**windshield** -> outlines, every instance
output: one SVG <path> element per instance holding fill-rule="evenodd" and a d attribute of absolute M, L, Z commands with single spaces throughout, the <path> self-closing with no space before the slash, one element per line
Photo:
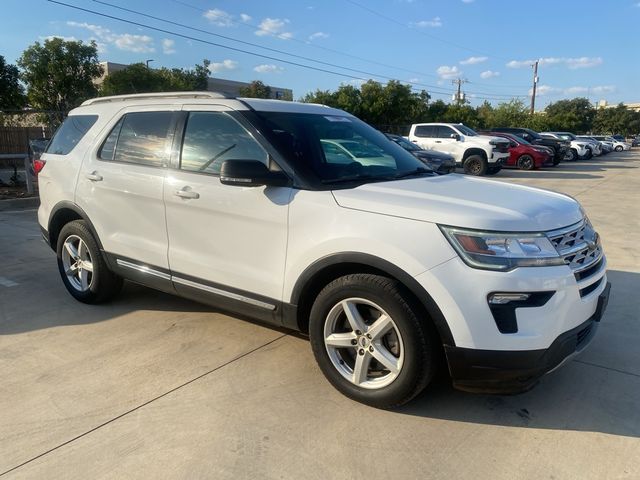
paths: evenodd
<path fill-rule="evenodd" d="M 295 169 L 297 174 L 314 185 L 324 185 L 373 182 L 394 180 L 412 175 L 432 174 L 424 164 L 397 144 L 391 141 L 381 133 L 355 117 L 330 115 L 282 112 L 244 112 L 250 119 Z"/>
<path fill-rule="evenodd" d="M 563 139 L 568 140 L 575 140 L 576 138 L 573 134 L 562 132 L 560 132 L 556 135 Z"/>
<path fill-rule="evenodd" d="M 422 148 L 406 139 L 402 137 L 398 136 L 393 136 L 395 137 L 389 137 L 389 139 L 393 141 L 405 149 L 409 151 L 413 151 L 422 150 Z"/>
<path fill-rule="evenodd" d="M 478 135 L 475 131 L 468 127 L 462 124 L 458 124 L 460 125 L 456 125 L 456 128 L 465 135 L 468 136 L 478 136 Z"/>

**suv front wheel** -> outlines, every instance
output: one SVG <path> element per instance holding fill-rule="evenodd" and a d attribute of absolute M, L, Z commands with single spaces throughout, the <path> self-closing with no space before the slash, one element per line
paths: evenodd
<path fill-rule="evenodd" d="M 122 286 L 122 278 L 118 276 L 109 270 L 102 256 L 96 240 L 83 220 L 75 220 L 65 225 L 58 236 L 57 251 L 58 268 L 64 284 L 71 295 L 79 301 L 90 304 L 102 303 L 114 297 L 120 290 Z"/>
<path fill-rule="evenodd" d="M 480 155 L 470 155 L 464 160 L 463 165 L 464 172 L 467 174 L 477 176 L 482 176 L 486 174 L 488 167 L 487 160 Z"/>
<path fill-rule="evenodd" d="M 401 284 L 394 280 L 373 274 L 351 274 L 337 279 L 327 285 L 319 294 L 312 308 L 310 318 L 310 340 L 315 357 L 326 378 L 343 394 L 360 402 L 379 408 L 393 408 L 408 402 L 422 391 L 431 380 L 436 370 L 436 334 L 421 322 L 417 309 Z"/>

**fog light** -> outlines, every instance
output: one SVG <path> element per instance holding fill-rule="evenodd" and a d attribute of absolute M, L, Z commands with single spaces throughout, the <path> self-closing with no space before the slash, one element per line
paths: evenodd
<path fill-rule="evenodd" d="M 511 302 L 522 302 L 528 300 L 532 294 L 526 293 L 493 293 L 489 295 L 488 302 L 494 305 L 502 305 L 507 304 Z"/>

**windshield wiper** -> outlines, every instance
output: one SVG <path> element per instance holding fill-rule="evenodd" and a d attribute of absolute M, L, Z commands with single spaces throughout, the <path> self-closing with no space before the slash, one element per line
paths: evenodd
<path fill-rule="evenodd" d="M 328 184 L 345 183 L 358 181 L 363 180 L 379 180 L 383 181 L 395 179 L 397 178 L 394 176 L 373 175 L 367 174 L 359 174 L 355 175 L 341 177 L 333 179 L 322 179 L 321 182 L 323 184 Z"/>
<path fill-rule="evenodd" d="M 397 179 L 399 179 L 408 177 L 416 175 L 420 175 L 425 173 L 432 174 L 434 173 L 434 171 L 430 169 L 423 167 L 417 167 L 415 170 L 396 175 L 392 178 Z"/>

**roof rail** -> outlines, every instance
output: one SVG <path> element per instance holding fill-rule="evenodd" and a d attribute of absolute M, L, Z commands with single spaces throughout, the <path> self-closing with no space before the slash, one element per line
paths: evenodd
<path fill-rule="evenodd" d="M 111 96 L 99 97 L 87 100 L 80 105 L 82 106 L 93 105 L 101 103 L 116 102 L 130 100 L 172 99 L 225 99 L 234 98 L 218 92 L 202 91 L 188 91 L 184 92 L 159 92 L 135 94 L 131 94 Z"/>

